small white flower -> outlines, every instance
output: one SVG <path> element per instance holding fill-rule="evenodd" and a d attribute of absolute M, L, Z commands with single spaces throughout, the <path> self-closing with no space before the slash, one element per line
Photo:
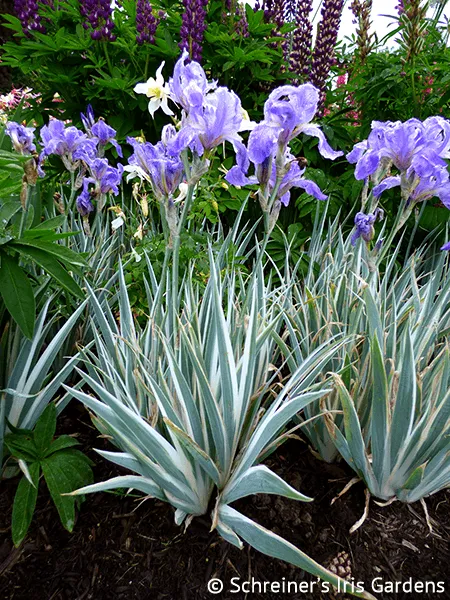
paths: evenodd
<path fill-rule="evenodd" d="M 177 197 L 173 198 L 174 203 L 179 203 L 183 201 L 186 198 L 188 190 L 188 184 L 184 182 L 181 182 L 178 188 L 179 192 L 179 193 Z"/>
<path fill-rule="evenodd" d="M 111 222 L 111 226 L 113 231 L 114 232 L 121 227 L 124 223 L 123 217 L 119 216 Z"/>
<path fill-rule="evenodd" d="M 242 108 L 241 110 L 242 114 L 242 121 L 240 127 L 238 131 L 240 132 L 245 131 L 251 131 L 255 128 L 256 124 L 256 122 L 250 120 L 250 118 L 247 111 L 246 110 Z"/>
<path fill-rule="evenodd" d="M 128 175 L 127 176 L 126 181 L 129 182 L 129 181 L 138 177 L 142 180 L 141 181 L 145 180 L 151 182 L 151 180 L 149 176 L 140 166 L 136 165 L 125 165 L 123 169 L 130 174 Z"/>
<path fill-rule="evenodd" d="M 164 60 L 156 72 L 156 78 L 151 77 L 144 83 L 139 83 L 134 87 L 134 91 L 138 94 L 144 94 L 150 98 L 148 108 L 151 115 L 153 117 L 156 110 L 161 107 L 164 113 L 170 116 L 174 114 L 172 110 L 168 106 L 168 100 L 170 96 L 170 89 L 168 84 L 164 82 L 164 79 L 162 75 L 162 70 L 165 63 Z"/>
<path fill-rule="evenodd" d="M 142 257 L 138 254 L 134 248 L 132 248 L 131 251 L 132 254 L 135 259 L 135 262 L 138 263 L 141 261 Z"/>

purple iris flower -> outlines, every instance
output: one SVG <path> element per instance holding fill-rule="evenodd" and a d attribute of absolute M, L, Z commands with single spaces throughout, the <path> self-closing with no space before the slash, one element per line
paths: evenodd
<path fill-rule="evenodd" d="M 129 159 L 129 165 L 124 169 L 150 181 L 155 194 L 159 199 L 166 198 L 170 198 L 182 181 L 184 166 L 179 156 L 171 150 L 171 143 L 176 135 L 176 130 L 172 125 L 168 125 L 163 128 L 162 135 L 162 140 L 155 145 L 147 142 L 141 143 L 133 138 L 127 138 L 127 142 L 133 147 L 134 152 Z"/>
<path fill-rule="evenodd" d="M 74 169 L 76 161 L 82 160 L 87 162 L 95 157 L 97 152 L 96 142 L 88 138 L 86 134 L 82 132 L 73 126 L 65 127 L 64 122 L 54 119 L 41 129 L 41 137 L 44 148 L 40 156 L 40 161 L 53 154 L 57 155 L 61 157 L 66 167 L 70 170 Z"/>
<path fill-rule="evenodd" d="M 261 187 L 266 187 L 269 197 L 277 184 L 277 168 L 275 160 L 271 157 L 265 159 L 260 163 L 251 162 L 255 165 L 255 176 L 246 176 L 250 163 L 249 159 L 246 153 L 241 153 L 237 155 L 237 165 L 231 168 L 225 178 L 230 184 L 242 186 L 250 184 L 260 184 Z M 298 162 L 292 154 L 287 150 L 284 157 L 284 174 L 278 189 L 277 198 L 283 205 L 288 206 L 290 199 L 290 190 L 294 187 L 302 188 L 309 194 L 320 200 L 326 200 L 327 196 L 323 194 L 319 187 L 315 182 L 303 178 L 305 168 L 301 168 Z"/>
<path fill-rule="evenodd" d="M 447 242 L 447 243 L 443 245 L 440 249 L 444 251 L 450 251 L 450 242 Z"/>
<path fill-rule="evenodd" d="M 436 164 L 425 155 L 421 155 L 420 160 L 415 161 L 414 168 L 411 167 L 403 176 L 390 176 L 386 178 L 379 184 L 373 188 L 373 193 L 375 197 L 379 197 L 385 190 L 400 186 L 407 190 L 408 194 L 408 204 L 412 202 L 417 203 L 431 198 L 435 196 L 440 198 L 446 207 L 450 209 L 450 178 L 446 164 Z"/>
<path fill-rule="evenodd" d="M 255 127 L 250 135 L 248 145 L 249 158 L 255 163 L 261 163 L 275 152 L 278 146 L 283 154 L 289 142 L 301 133 L 317 137 L 319 141 L 318 150 L 325 158 L 332 159 L 342 156 L 342 152 L 333 151 L 319 126 L 311 122 L 317 110 L 319 99 L 319 92 L 312 84 L 308 83 L 296 87 L 288 85 L 281 86 L 273 91 L 269 96 L 264 107 L 264 120 Z"/>
<path fill-rule="evenodd" d="M 373 238 L 375 233 L 374 224 L 377 219 L 382 220 L 384 214 L 382 209 L 377 208 L 374 213 L 366 214 L 362 212 L 358 212 L 355 217 L 354 221 L 356 229 L 351 238 L 351 244 L 355 247 L 357 240 L 361 237 L 366 242 L 370 242 Z"/>
<path fill-rule="evenodd" d="M 106 124 L 104 120 L 100 118 L 91 128 L 92 133 L 95 139 L 97 139 L 100 147 L 104 147 L 110 142 L 116 149 L 117 153 L 120 157 L 124 157 L 120 146 L 116 140 L 115 141 L 116 132 L 113 128 Z"/>
<path fill-rule="evenodd" d="M 117 196 L 119 192 L 118 186 L 120 185 L 123 172 L 123 166 L 120 164 L 115 168 L 109 165 L 108 160 L 104 158 L 97 158 L 94 160 L 89 162 L 88 164 L 91 177 L 84 180 L 95 184 L 95 195 L 111 192 Z"/>
<path fill-rule="evenodd" d="M 15 151 L 21 154 L 26 155 L 36 151 L 36 147 L 34 143 L 34 132 L 35 128 L 31 127 L 27 127 L 15 122 L 7 122 L 5 133 L 10 137 Z"/>
<path fill-rule="evenodd" d="M 117 196 L 119 193 L 119 187 L 123 172 L 123 166 L 120 164 L 115 168 L 111 166 L 106 158 L 97 158 L 87 163 L 90 172 L 90 176 L 83 179 L 83 189 L 76 202 L 77 208 L 81 215 L 85 216 L 94 210 L 92 199 L 95 198 L 98 202 L 98 209 L 101 210 L 103 206 L 106 194 L 110 192 Z M 89 190 L 90 183 L 94 185 L 94 190 Z"/>
<path fill-rule="evenodd" d="M 356 144 L 352 151 L 347 155 L 347 160 L 351 163 L 356 163 L 355 178 L 361 180 L 373 174 L 378 168 L 382 159 L 388 159 L 401 172 L 407 172 L 411 175 L 411 170 L 417 172 L 423 167 L 423 162 L 430 162 L 439 166 L 446 166 L 443 156 L 447 154 L 450 143 L 448 127 L 433 118 L 423 123 L 417 119 L 411 119 L 405 122 L 384 122 L 373 121 L 372 130 L 367 140 Z"/>
<path fill-rule="evenodd" d="M 84 217 L 94 210 L 94 207 L 91 200 L 92 196 L 88 189 L 89 183 L 88 179 L 84 179 L 83 184 L 83 189 L 81 193 L 78 197 L 76 201 L 76 207 L 80 214 Z"/>
<path fill-rule="evenodd" d="M 99 145 L 99 151 L 100 155 L 103 155 L 103 151 L 106 145 L 110 143 L 115 147 L 119 156 L 123 157 L 122 151 L 120 146 L 115 139 L 116 134 L 116 130 L 115 130 L 107 124 L 103 118 L 100 118 L 96 123 L 94 112 L 90 103 L 87 107 L 86 114 L 80 113 L 81 119 L 87 135 L 89 138 L 93 138 Z"/>
<path fill-rule="evenodd" d="M 243 150 L 242 138 L 238 133 L 241 129 L 244 114 L 239 97 L 233 92 L 224 87 L 219 87 L 213 92 L 206 95 L 201 106 L 191 111 L 184 120 L 180 131 L 170 144 L 171 149 L 174 154 L 179 154 L 188 146 L 200 156 L 206 151 L 210 151 L 225 141 L 231 142 L 237 153 Z"/>
<path fill-rule="evenodd" d="M 216 87 L 216 82 L 208 83 L 206 75 L 201 65 L 195 61 L 190 61 L 188 52 L 184 49 L 182 55 L 175 65 L 174 69 L 173 76 L 169 81 L 169 86 L 172 100 L 179 105 L 189 114 L 191 110 L 197 109 L 201 107 L 205 97 L 208 92 Z"/>
<path fill-rule="evenodd" d="M 440 116 L 434 116 L 426 119 L 423 123 L 426 133 L 427 140 L 441 158 L 450 159 L 450 122 L 442 117 Z"/>
<path fill-rule="evenodd" d="M 81 120 L 86 131 L 89 134 L 93 125 L 95 124 L 95 118 L 93 109 L 91 104 L 88 104 L 86 112 L 86 115 L 82 113 L 80 113 Z"/>

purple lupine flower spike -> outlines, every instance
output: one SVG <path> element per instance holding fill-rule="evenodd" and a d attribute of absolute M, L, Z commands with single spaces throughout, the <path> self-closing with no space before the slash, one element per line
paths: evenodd
<path fill-rule="evenodd" d="M 137 32 L 136 41 L 140 46 L 146 42 L 151 44 L 155 44 L 155 34 L 160 21 L 160 19 L 157 19 L 153 13 L 151 2 L 148 0 L 137 0 L 136 9 L 136 28 Z"/>
<path fill-rule="evenodd" d="M 182 16 L 182 25 L 180 31 L 180 36 L 181 40 L 179 46 L 181 50 L 187 50 L 190 57 L 193 61 L 201 62 L 202 54 L 203 35 L 206 28 L 206 7 L 208 4 L 208 0 L 183 0 L 184 12 Z"/>
<path fill-rule="evenodd" d="M 320 91 L 320 97 L 319 108 L 322 109 L 325 98 L 325 88 L 326 80 L 334 59 L 334 52 L 338 34 L 344 4 L 344 0 L 324 0 L 321 15 L 321 20 L 318 26 L 316 41 L 312 58 L 311 75 L 311 81 Z"/>
<path fill-rule="evenodd" d="M 296 28 L 293 33 L 291 53 L 289 59 L 289 70 L 298 74 L 301 78 L 305 79 L 309 77 L 310 69 L 313 28 L 310 17 L 310 15 L 313 9 L 312 0 L 299 0 L 297 9 L 296 22 Z"/>
<path fill-rule="evenodd" d="M 23 32 L 29 38 L 31 31 L 45 32 L 45 28 L 41 23 L 41 18 L 38 12 L 39 6 L 39 0 L 14 0 L 14 10 L 21 23 Z"/>
<path fill-rule="evenodd" d="M 80 0 L 80 12 L 85 21 L 82 26 L 86 29 L 92 28 L 91 38 L 95 40 L 106 40 L 113 41 L 117 38 L 112 32 L 114 27 L 114 23 L 112 19 L 112 8 L 110 0 Z"/>
<path fill-rule="evenodd" d="M 249 36 L 247 19 L 245 11 L 245 7 L 242 3 L 238 2 L 235 13 L 238 18 L 236 25 L 236 33 L 242 37 L 247 37 Z"/>

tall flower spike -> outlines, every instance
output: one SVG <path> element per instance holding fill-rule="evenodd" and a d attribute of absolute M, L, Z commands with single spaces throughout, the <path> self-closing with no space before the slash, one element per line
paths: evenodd
<path fill-rule="evenodd" d="M 181 50 L 186 50 L 193 61 L 201 62 L 202 54 L 203 35 L 206 28 L 206 7 L 208 4 L 208 0 L 183 0 L 184 12 L 182 16 L 182 25 L 180 31 L 181 40 L 179 46 Z"/>
<path fill-rule="evenodd" d="M 422 3 L 422 0 L 403 0 L 403 9 L 400 13 L 399 21 L 402 26 L 400 29 L 400 37 L 399 42 L 406 54 L 405 61 L 407 62 L 412 60 L 423 50 L 425 37 L 427 34 L 428 23 L 426 18 L 427 6 L 426 2 Z"/>
<path fill-rule="evenodd" d="M 14 0 L 14 10 L 21 23 L 23 32 L 27 36 L 29 37 L 31 31 L 45 32 L 45 28 L 41 23 L 41 18 L 38 12 L 39 6 L 39 0 Z"/>
<path fill-rule="evenodd" d="M 237 4 L 235 14 L 238 19 L 235 27 L 236 29 L 236 33 L 242 37 L 249 37 L 248 27 L 248 23 L 245 10 L 245 5 L 238 1 Z"/>
<path fill-rule="evenodd" d="M 312 0 L 299 0 L 297 9 L 296 24 L 296 28 L 293 33 L 292 40 L 292 48 L 289 60 L 289 70 L 299 75 L 299 79 L 303 81 L 309 78 L 311 62 L 312 36 L 313 30 L 310 15 L 313 9 Z"/>
<path fill-rule="evenodd" d="M 357 43 L 359 54 L 359 60 L 363 65 L 372 48 L 372 42 L 375 35 L 370 33 L 371 23 L 370 17 L 372 8 L 372 0 L 353 0 L 351 7 L 357 26 L 356 32 L 357 38 Z"/>
<path fill-rule="evenodd" d="M 80 0 L 80 12 L 85 21 L 82 26 L 86 29 L 92 28 L 91 38 L 95 40 L 106 40 L 113 41 L 117 38 L 112 32 L 114 27 L 114 23 L 112 19 L 112 8 L 110 0 Z"/>
<path fill-rule="evenodd" d="M 321 15 L 321 22 L 318 24 L 317 35 L 312 59 L 311 76 L 311 81 L 320 91 L 319 111 L 323 108 L 323 104 L 325 99 L 326 80 L 334 59 L 334 53 L 344 4 L 344 0 L 324 0 Z"/>
<path fill-rule="evenodd" d="M 151 2 L 148 0 L 137 0 L 136 11 L 136 28 L 137 32 L 136 41 L 140 46 L 146 42 L 153 44 L 155 43 L 155 34 L 160 21 L 153 13 Z"/>

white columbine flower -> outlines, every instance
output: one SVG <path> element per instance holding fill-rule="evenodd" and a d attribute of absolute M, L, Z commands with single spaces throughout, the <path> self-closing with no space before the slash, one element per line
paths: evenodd
<path fill-rule="evenodd" d="M 111 222 L 111 227 L 113 232 L 114 232 L 121 227 L 124 223 L 123 217 L 119 216 Z"/>
<path fill-rule="evenodd" d="M 164 60 L 156 72 L 156 78 L 150 77 L 146 83 L 139 83 L 134 87 L 134 91 L 139 94 L 144 94 L 150 98 L 148 108 L 151 115 L 153 117 L 156 110 L 161 108 L 165 114 L 170 115 L 174 114 L 172 110 L 168 107 L 168 101 L 170 92 L 168 84 L 164 82 L 164 79 L 162 75 L 162 70 L 165 63 Z"/>

